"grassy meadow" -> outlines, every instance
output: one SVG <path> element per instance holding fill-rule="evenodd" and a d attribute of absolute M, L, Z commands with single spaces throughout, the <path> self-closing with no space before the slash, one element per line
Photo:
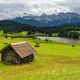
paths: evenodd
<path fill-rule="evenodd" d="M 18 38 L 10 39 L 12 38 L 5 39 L 4 37 L 0 37 L 0 49 L 1 49 L 5 46 L 7 45 L 2 43 L 5 43 L 3 42 L 13 43 L 18 42 L 25 41 L 29 42 L 36 51 L 35 55 L 35 59 L 32 63 L 21 65 L 12 65 L 2 64 L 4 63 L 0 62 L 0 80 L 80 80 L 80 44 L 76 44 L 76 46 L 74 47 L 72 47 L 72 44 L 66 44 L 55 42 L 52 41 L 52 42 L 39 41 L 40 42 L 40 46 L 41 47 L 37 48 L 34 47 L 36 40 L 31 39 L 27 38 Z"/>

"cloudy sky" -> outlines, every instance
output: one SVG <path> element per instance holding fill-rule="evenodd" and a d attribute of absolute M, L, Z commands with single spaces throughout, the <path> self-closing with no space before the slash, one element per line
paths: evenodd
<path fill-rule="evenodd" d="M 65 12 L 63 13 L 70 12 L 75 12 L 79 14 L 80 14 L 80 0 L 0 0 L 0 20 L 10 18 L 12 18 L 25 15 L 40 15 L 44 13 L 48 14 L 49 15 L 54 13 L 55 14 L 59 13 L 60 12 Z"/>

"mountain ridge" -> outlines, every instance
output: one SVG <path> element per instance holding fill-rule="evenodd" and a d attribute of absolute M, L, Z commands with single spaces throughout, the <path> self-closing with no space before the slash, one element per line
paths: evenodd
<path fill-rule="evenodd" d="M 40 16 L 30 16 L 32 15 L 28 16 L 17 17 L 14 19 L 12 20 L 15 21 L 19 23 L 33 25 L 33 26 L 42 27 L 55 26 L 57 26 L 66 24 L 70 23 L 72 24 L 76 23 L 74 24 L 79 24 L 80 22 L 80 15 L 76 13 L 73 13 L 70 12 L 66 13 L 60 13 L 56 15 L 56 14 L 49 15 L 45 14 L 44 14 Z"/>

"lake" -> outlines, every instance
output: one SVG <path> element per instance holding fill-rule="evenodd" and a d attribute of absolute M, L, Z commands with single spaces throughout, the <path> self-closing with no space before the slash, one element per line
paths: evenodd
<path fill-rule="evenodd" d="M 67 38 L 55 37 L 44 37 L 39 36 L 35 37 L 38 39 L 45 40 L 46 39 L 58 42 L 65 43 L 75 43 L 73 44 L 78 43 L 80 42 L 80 40 L 76 40 Z"/>

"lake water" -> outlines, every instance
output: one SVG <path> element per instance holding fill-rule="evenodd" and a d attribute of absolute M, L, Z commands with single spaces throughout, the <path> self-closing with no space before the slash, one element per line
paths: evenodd
<path fill-rule="evenodd" d="M 80 43 L 80 40 L 77 40 L 65 38 L 55 37 L 45 37 L 37 36 L 36 38 L 43 40 L 47 39 L 50 40 L 63 43 L 75 43 L 73 44 L 77 43 Z"/>

